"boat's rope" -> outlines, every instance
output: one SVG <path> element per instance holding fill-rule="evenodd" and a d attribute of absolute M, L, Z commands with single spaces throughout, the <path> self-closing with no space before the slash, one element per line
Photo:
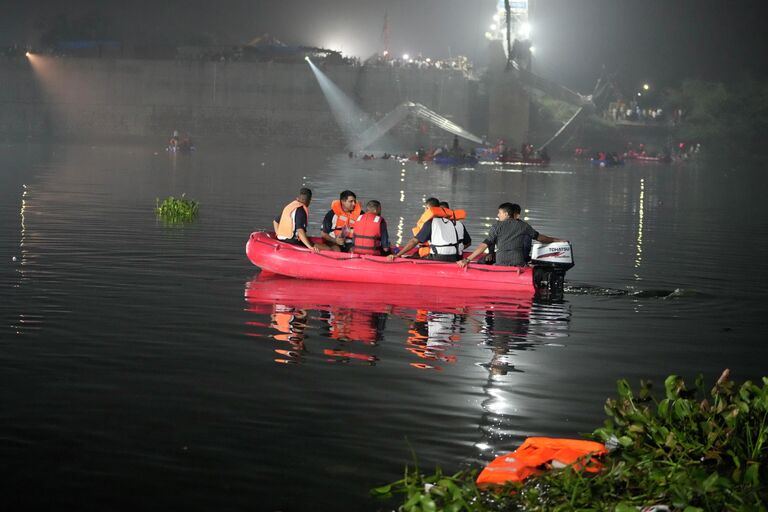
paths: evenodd
<path fill-rule="evenodd" d="M 344 253 L 343 256 L 333 256 L 323 253 L 327 251 L 322 251 L 313 255 L 337 261 L 356 259 L 360 259 L 384 265 L 403 264 L 432 265 L 456 265 L 452 262 L 445 262 L 421 259 L 411 259 L 399 258 L 391 261 L 383 257 L 374 257 Z M 509 267 L 509 270 L 495 266 L 491 266 L 494 268 L 482 268 L 481 265 L 475 264 L 470 268 L 474 271 L 497 273 L 513 273 L 520 274 L 524 272 L 527 267 Z M 282 250 L 292 250 L 300 252 L 311 252 L 308 248 L 285 243 L 281 243 L 278 247 Z M 276 247 L 277 241 L 272 242 L 268 242 L 256 239 L 252 237 L 252 241 L 271 247 Z"/>

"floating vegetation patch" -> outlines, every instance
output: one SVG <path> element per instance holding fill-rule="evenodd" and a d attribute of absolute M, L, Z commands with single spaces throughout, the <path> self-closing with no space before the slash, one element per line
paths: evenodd
<path fill-rule="evenodd" d="M 636 394 L 625 380 L 618 381 L 618 398 L 606 401 L 605 409 L 608 417 L 603 427 L 594 431 L 591 436 L 613 450 L 604 457 L 602 469 L 593 474 L 574 469 L 579 463 L 560 469 L 551 469 L 517 484 L 507 484 L 504 488 L 482 489 L 475 484 L 477 470 L 446 474 L 438 469 L 433 475 L 424 475 L 416 468 L 407 468 L 403 479 L 370 491 L 375 495 L 384 496 L 405 495 L 398 511 L 446 510 L 461 511 L 491 511 L 610 510 L 620 512 L 637 511 L 644 507 L 675 511 L 765 510 L 768 503 L 768 378 L 763 377 L 761 385 L 748 381 L 740 385 L 730 382 L 727 369 L 709 392 L 705 390 L 702 377 L 698 378 L 694 387 L 689 388 L 680 377 L 673 375 L 666 378 L 663 398 L 656 398 L 650 383 L 644 381 Z"/>
<path fill-rule="evenodd" d="M 170 196 L 161 202 L 157 198 L 155 212 L 158 218 L 162 220 L 164 223 L 173 225 L 191 222 L 197 218 L 199 207 L 199 203 L 185 197 L 185 193 L 179 198 Z"/>

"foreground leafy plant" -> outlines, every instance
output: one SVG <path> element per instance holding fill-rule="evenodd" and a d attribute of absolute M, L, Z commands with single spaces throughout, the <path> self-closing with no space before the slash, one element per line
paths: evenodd
<path fill-rule="evenodd" d="M 762 378 L 762 387 L 748 381 L 739 386 L 730 381 L 727 369 L 706 397 L 703 387 L 703 378 L 699 377 L 694 388 L 689 389 L 681 377 L 671 375 L 665 381 L 665 396 L 660 401 L 653 397 L 651 384 L 643 381 L 636 395 L 625 380 L 618 381 L 618 399 L 608 399 L 604 408 L 608 416 L 603 427 L 593 432 L 593 437 L 617 449 L 606 458 L 603 470 L 596 474 L 585 474 L 568 467 L 530 478 L 524 483 L 490 491 L 478 489 L 475 483 L 476 471 L 462 471 L 446 478 L 439 469 L 431 476 L 420 475 L 418 468 L 406 470 L 405 479 L 371 491 L 377 495 L 406 494 L 406 499 L 398 510 L 409 511 L 447 510 L 460 511 L 536 510 L 570 510 L 574 509 L 636 511 L 638 507 L 660 504 L 688 512 L 700 510 L 765 510 L 768 503 L 768 378 Z"/>
<path fill-rule="evenodd" d="M 184 193 L 179 199 L 169 195 L 161 204 L 157 198 L 155 212 L 158 217 L 168 224 L 180 224 L 193 221 L 197 216 L 199 207 L 198 203 L 185 197 Z"/>

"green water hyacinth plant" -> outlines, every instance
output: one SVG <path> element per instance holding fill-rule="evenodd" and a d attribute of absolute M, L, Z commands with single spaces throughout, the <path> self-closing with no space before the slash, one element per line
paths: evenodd
<path fill-rule="evenodd" d="M 642 382 L 636 393 L 625 380 L 618 381 L 618 398 L 606 400 L 605 411 L 608 417 L 603 426 L 593 432 L 592 436 L 614 450 L 605 457 L 602 470 L 594 474 L 581 473 L 570 467 L 549 471 L 518 484 L 509 484 L 504 489 L 482 490 L 475 485 L 476 471 L 463 471 L 447 477 L 440 470 L 427 477 L 415 469 L 406 468 L 405 479 L 371 491 L 380 496 L 406 495 L 399 511 L 451 510 L 456 511 L 502 511 L 601 510 L 621 512 L 635 512 L 643 507 L 658 506 L 660 510 L 685 511 L 768 510 L 768 378 L 762 378 L 761 385 L 748 381 L 738 385 L 730 380 L 727 369 L 707 393 L 701 376 L 690 389 L 681 377 L 674 375 L 666 377 L 663 397 L 656 397 L 650 382 Z"/>
<path fill-rule="evenodd" d="M 199 203 L 185 197 L 185 193 L 179 198 L 170 196 L 161 203 L 157 198 L 155 212 L 157 216 L 167 224 L 182 224 L 195 220 L 198 214 L 199 207 Z"/>

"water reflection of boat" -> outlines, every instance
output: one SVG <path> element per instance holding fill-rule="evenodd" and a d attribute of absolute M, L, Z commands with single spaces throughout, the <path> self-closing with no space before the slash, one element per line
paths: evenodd
<path fill-rule="evenodd" d="M 422 369 L 439 369 L 442 363 L 456 363 L 456 356 L 450 353 L 458 344 L 462 332 L 470 328 L 487 335 L 487 326 L 494 324 L 492 318 L 528 319 L 533 298 L 529 293 L 513 294 L 471 289 L 425 288 L 406 288 L 383 284 L 351 285 L 347 283 L 324 283 L 273 276 L 260 276 L 246 284 L 245 296 L 250 312 L 269 316 L 270 323 L 248 322 L 251 327 L 270 328 L 270 338 L 289 344 L 275 351 L 282 356 L 277 362 L 299 362 L 306 351 L 305 342 L 307 331 L 318 331 L 326 340 L 318 343 L 342 342 L 339 346 L 324 349 L 323 354 L 345 360 L 375 363 L 379 356 L 371 350 L 382 340 L 387 320 L 392 316 L 408 321 L 408 332 L 404 348 L 419 358 L 410 366 Z"/>
<path fill-rule="evenodd" d="M 556 286 L 561 292 L 565 271 L 573 266 L 570 243 L 565 242 L 558 245 L 548 244 L 540 260 L 534 259 L 535 267 L 508 267 L 474 264 L 461 268 L 452 263 L 401 258 L 391 262 L 384 257 L 332 252 L 315 253 L 305 248 L 277 241 L 273 233 L 253 232 L 247 242 L 246 252 L 251 262 L 266 271 L 291 277 L 321 280 L 405 285 L 419 289 L 437 286 L 459 289 L 470 288 L 500 292 L 518 291 L 533 294 L 537 288 Z M 560 260 L 568 262 L 561 265 Z"/>

